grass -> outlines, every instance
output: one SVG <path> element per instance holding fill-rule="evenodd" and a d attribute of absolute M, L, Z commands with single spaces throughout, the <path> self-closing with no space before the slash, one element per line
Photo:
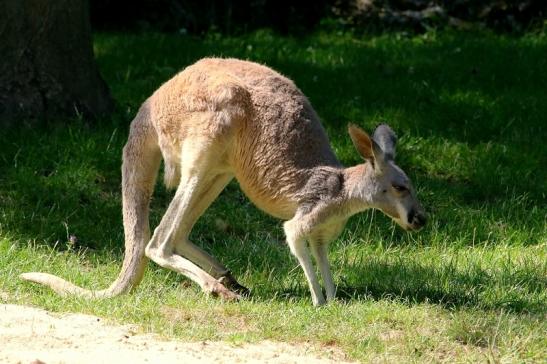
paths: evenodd
<path fill-rule="evenodd" d="M 243 36 L 227 37 L 212 33 L 203 38 L 160 34 L 98 34 L 95 38 L 96 58 L 119 107 L 114 115 L 91 126 L 80 121 L 1 131 L 0 145 L 0 301 L 41 306 L 54 311 L 73 311 L 97 314 L 115 321 L 138 323 L 142 329 L 188 340 L 225 340 L 237 343 L 267 339 L 316 344 L 319 351 L 332 347 L 340 348 L 351 358 L 362 361 L 411 362 L 544 362 L 547 358 L 547 207 L 547 156 L 545 152 L 547 103 L 547 38 L 543 32 L 516 37 L 479 33 L 430 32 L 416 37 L 393 33 L 377 36 L 357 36 L 345 33 L 321 32 L 299 39 L 278 36 L 266 30 Z M 246 286 L 253 288 L 253 299 L 231 304 L 206 297 L 180 276 L 151 264 L 142 284 L 133 294 L 98 302 L 59 297 L 45 289 L 19 281 L 18 274 L 27 271 L 48 271 L 90 288 L 104 288 L 115 278 L 121 264 L 123 240 L 120 207 L 120 157 L 130 121 L 141 102 L 176 71 L 206 55 L 239 57 L 266 63 L 292 78 L 308 96 L 322 118 L 337 154 L 345 165 L 359 162 L 345 131 L 348 122 L 356 122 L 370 131 L 378 122 L 387 121 L 399 134 L 398 162 L 413 180 L 431 221 L 422 233 L 405 234 L 378 212 L 366 212 L 351 219 L 343 235 L 331 245 L 331 258 L 338 287 L 338 301 L 320 309 L 312 307 L 304 276 L 284 244 L 280 223 L 255 209 L 233 182 L 196 225 L 191 238 L 226 264 Z M 158 185 L 152 204 L 152 225 L 158 222 L 172 194 Z"/>

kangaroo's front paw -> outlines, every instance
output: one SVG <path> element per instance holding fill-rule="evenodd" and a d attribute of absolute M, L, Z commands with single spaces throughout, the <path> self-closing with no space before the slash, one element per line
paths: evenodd
<path fill-rule="evenodd" d="M 244 297 L 246 297 L 250 296 L 250 290 L 244 286 L 238 283 L 231 273 L 232 272 L 227 272 L 225 275 L 219 278 L 219 282 L 227 288 L 233 292 L 234 292 Z"/>

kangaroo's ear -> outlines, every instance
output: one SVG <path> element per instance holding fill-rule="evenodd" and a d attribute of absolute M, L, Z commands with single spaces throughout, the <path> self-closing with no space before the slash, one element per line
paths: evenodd
<path fill-rule="evenodd" d="M 396 134 L 393 131 L 387 124 L 380 124 L 376 129 L 373 135 L 373 140 L 376 141 L 383 151 L 384 157 L 388 160 L 393 160 L 395 157 L 397 138 Z"/>
<path fill-rule="evenodd" d="M 381 149 L 375 141 L 369 137 L 367 133 L 359 127 L 354 124 L 348 124 L 348 131 L 352 141 L 355 147 L 361 156 L 363 158 L 371 162 L 373 166 L 377 167 L 380 161 L 382 157 L 382 153 Z"/>

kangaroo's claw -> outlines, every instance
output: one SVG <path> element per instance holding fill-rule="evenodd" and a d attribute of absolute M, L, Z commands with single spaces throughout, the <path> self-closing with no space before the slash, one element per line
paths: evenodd
<path fill-rule="evenodd" d="M 232 272 L 228 272 L 223 276 L 218 279 L 220 283 L 231 291 L 240 295 L 244 297 L 249 297 L 250 295 L 250 290 L 246 287 L 238 283 L 231 273 Z"/>

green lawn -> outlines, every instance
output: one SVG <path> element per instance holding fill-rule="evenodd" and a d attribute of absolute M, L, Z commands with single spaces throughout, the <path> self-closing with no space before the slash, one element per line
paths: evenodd
<path fill-rule="evenodd" d="M 211 34 L 203 38 L 155 34 L 97 34 L 94 47 L 101 70 L 119 106 L 116 114 L 92 127 L 80 121 L 41 128 L 3 130 L 0 134 L 0 301 L 36 305 L 50 310 L 93 313 L 115 321 L 139 323 L 143 329 L 187 340 L 226 340 L 237 343 L 267 339 L 294 342 L 313 342 L 320 348 L 336 346 L 356 360 L 396 362 L 545 362 L 547 358 L 547 87 L 547 35 L 541 32 L 518 37 L 479 33 L 432 32 L 412 37 L 394 33 L 372 37 L 321 31 L 304 38 L 285 38 L 264 30 L 247 36 L 229 37 Z M 264 63 L 291 77 L 310 99 L 323 121 L 338 156 L 346 166 L 360 161 L 345 131 L 351 121 L 371 131 L 379 122 L 388 122 L 399 135 L 398 162 L 413 180 L 431 220 L 420 233 L 406 234 L 378 212 L 367 212 L 353 217 L 341 237 L 330 246 L 339 300 L 322 308 L 313 308 L 302 271 L 284 243 L 280 222 L 257 211 L 233 182 L 197 224 L 191 239 L 222 260 L 253 293 L 252 299 L 230 304 L 206 296 L 182 277 L 151 264 L 140 287 L 133 294 L 102 301 L 58 297 L 46 289 L 18 280 L 19 272 L 48 271 L 90 288 L 104 288 L 115 278 L 121 265 L 123 241 L 120 194 L 120 157 L 130 121 L 142 101 L 174 73 L 203 56 L 239 57 Z M 172 195 L 158 184 L 152 205 L 152 223 L 155 227 Z"/>

